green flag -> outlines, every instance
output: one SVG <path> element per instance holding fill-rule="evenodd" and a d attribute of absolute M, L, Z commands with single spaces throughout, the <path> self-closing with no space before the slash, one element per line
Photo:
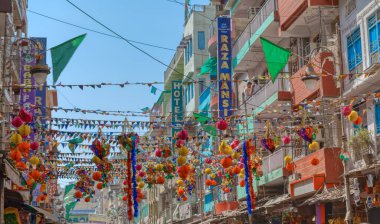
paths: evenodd
<path fill-rule="evenodd" d="M 85 38 L 86 34 L 84 34 L 69 40 L 59 45 L 52 48 L 51 49 L 52 60 L 53 68 L 53 80 L 54 84 L 56 83 L 59 77 L 66 66 L 75 52 L 76 50 L 83 40 Z"/>
<path fill-rule="evenodd" d="M 202 126 L 203 130 L 207 132 L 209 134 L 213 136 L 217 136 L 217 131 L 215 127 L 210 125 L 203 125 L 202 123 Z"/>
<path fill-rule="evenodd" d="M 197 113 L 193 113 L 194 118 L 199 122 L 202 124 L 206 124 L 205 123 L 211 120 L 211 118 L 207 116 Z"/>
<path fill-rule="evenodd" d="M 65 209 L 66 207 L 66 218 L 67 220 L 70 216 L 70 211 L 74 209 L 77 203 L 77 201 L 73 201 L 73 202 L 66 204 Z"/>
<path fill-rule="evenodd" d="M 200 73 L 196 76 L 198 77 L 202 77 L 201 76 L 207 73 L 216 74 L 217 66 L 217 58 L 213 57 L 210 58 L 204 62 L 204 63 L 201 67 Z"/>
<path fill-rule="evenodd" d="M 69 184 L 71 185 L 66 185 L 64 195 L 65 197 L 75 186 L 75 184 Z"/>
<path fill-rule="evenodd" d="M 157 88 L 153 86 L 151 86 L 151 93 L 155 95 L 156 95 Z"/>
<path fill-rule="evenodd" d="M 278 75 L 283 69 L 286 65 L 291 54 L 292 53 L 288 50 L 283 48 L 261 37 L 260 39 L 263 49 L 268 68 L 269 73 L 272 79 L 272 82 L 274 82 Z"/>

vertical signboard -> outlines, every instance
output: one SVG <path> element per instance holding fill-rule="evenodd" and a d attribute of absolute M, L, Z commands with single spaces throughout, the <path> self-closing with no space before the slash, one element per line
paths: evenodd
<path fill-rule="evenodd" d="M 231 58 L 232 54 L 231 41 L 231 21 L 229 17 L 218 17 L 217 23 L 218 25 L 218 37 L 217 42 L 218 52 L 218 78 L 219 110 L 219 117 L 224 119 L 227 117 L 232 115 L 232 91 L 233 93 L 232 84 L 232 77 Z"/>
<path fill-rule="evenodd" d="M 22 40 L 21 45 L 19 49 L 20 63 L 20 84 L 26 87 L 21 87 L 20 98 L 20 105 L 30 112 L 34 117 L 34 109 L 31 105 L 35 105 L 35 90 L 32 88 L 35 84 L 34 79 L 30 72 L 31 68 L 35 65 L 36 61 L 35 54 L 36 50 L 37 50 L 35 45 L 32 41 L 28 40 Z M 34 139 L 34 135 L 32 131 L 28 139 Z"/>
<path fill-rule="evenodd" d="M 36 104 L 35 113 L 35 120 L 40 123 L 44 123 L 46 115 L 46 91 L 47 93 L 46 82 L 44 86 L 40 86 L 36 89 L 35 96 L 35 106 Z M 47 39 L 45 38 L 30 38 L 35 41 L 38 46 L 38 53 L 42 55 L 41 63 L 46 65 L 46 53 Z"/>
<path fill-rule="evenodd" d="M 182 129 L 180 125 L 182 123 L 183 119 L 183 104 L 182 93 L 183 95 L 182 82 L 180 81 L 172 81 L 172 109 L 172 137 L 173 143 L 175 138 L 175 137 L 180 130 Z"/>

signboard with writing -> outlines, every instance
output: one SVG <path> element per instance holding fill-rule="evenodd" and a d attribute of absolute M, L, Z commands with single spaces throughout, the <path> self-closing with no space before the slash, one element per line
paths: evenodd
<path fill-rule="evenodd" d="M 40 123 L 44 123 L 45 118 L 47 114 L 46 113 L 46 95 L 47 89 L 46 85 L 37 88 L 35 94 L 35 106 L 36 104 L 35 113 L 35 120 Z M 42 55 L 41 63 L 46 65 L 46 54 L 47 38 L 30 38 L 33 40 L 37 43 L 38 47 L 38 53 Z"/>
<path fill-rule="evenodd" d="M 21 85 L 30 86 L 34 86 L 35 84 L 34 80 L 30 72 L 31 68 L 35 65 L 36 61 L 35 55 L 36 47 L 32 41 L 28 40 L 22 40 L 21 45 L 19 49 L 20 61 L 20 81 Z M 30 112 L 34 117 L 34 109 L 31 105 L 35 105 L 35 90 L 29 87 L 24 89 L 22 86 L 20 94 L 20 105 Z M 34 135 L 32 131 L 28 139 L 34 139 Z"/>
<path fill-rule="evenodd" d="M 182 129 L 180 124 L 182 123 L 183 119 L 183 104 L 182 93 L 183 95 L 182 82 L 180 81 L 172 81 L 172 111 L 172 126 L 173 124 L 172 131 L 173 142 L 175 141 L 175 137 L 180 130 Z"/>
<path fill-rule="evenodd" d="M 232 86 L 232 77 L 231 58 L 232 54 L 231 41 L 231 21 L 229 17 L 219 17 L 217 21 L 218 27 L 218 37 L 217 41 L 218 51 L 218 79 L 219 83 L 218 87 L 219 95 L 219 117 L 224 119 L 227 117 L 232 115 L 232 95 L 233 91 Z"/>

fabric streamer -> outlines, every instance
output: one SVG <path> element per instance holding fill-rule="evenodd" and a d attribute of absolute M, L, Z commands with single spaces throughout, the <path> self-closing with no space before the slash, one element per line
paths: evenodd
<path fill-rule="evenodd" d="M 244 164 L 245 176 L 245 180 L 246 184 L 245 186 L 247 197 L 246 195 L 247 205 L 248 214 L 252 214 L 252 210 L 251 199 L 250 191 L 249 174 L 250 173 L 249 171 L 248 156 L 246 142 L 244 142 L 243 145 L 243 158 Z"/>
<path fill-rule="evenodd" d="M 127 200 L 127 206 L 128 210 L 127 212 L 128 216 L 128 220 L 132 220 L 133 216 L 133 210 L 132 205 L 133 207 L 132 194 L 132 170 L 131 155 L 131 151 L 128 151 L 127 156 L 127 185 L 128 189 Z"/>
<path fill-rule="evenodd" d="M 131 152 L 132 168 L 132 178 L 133 190 L 132 188 L 133 193 L 134 217 L 138 217 L 138 209 L 137 194 L 137 190 L 136 173 L 136 141 L 135 137 L 132 137 L 132 148 Z"/>

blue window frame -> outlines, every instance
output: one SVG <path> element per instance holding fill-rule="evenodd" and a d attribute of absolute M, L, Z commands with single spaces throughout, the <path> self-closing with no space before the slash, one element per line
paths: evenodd
<path fill-rule="evenodd" d="M 190 39 L 185 48 L 185 64 L 187 64 L 191 58 L 193 53 L 192 44 L 192 39 Z"/>
<path fill-rule="evenodd" d="M 361 43 L 360 28 L 357 28 L 357 29 L 347 36 L 347 47 L 348 67 L 350 71 L 351 71 L 357 68 L 362 62 L 362 50 Z"/>
<path fill-rule="evenodd" d="M 204 50 L 205 48 L 205 32 L 203 31 L 198 31 L 198 49 L 200 50 Z"/>
<path fill-rule="evenodd" d="M 380 11 L 378 11 L 368 19 L 368 26 L 369 44 L 370 62 L 371 64 L 379 62 L 379 53 L 380 49 L 379 45 L 380 31 Z"/>
<path fill-rule="evenodd" d="M 374 103 L 375 105 L 375 114 L 376 130 L 376 134 L 380 134 L 380 103 L 378 98 L 377 101 L 376 99 Z"/>

